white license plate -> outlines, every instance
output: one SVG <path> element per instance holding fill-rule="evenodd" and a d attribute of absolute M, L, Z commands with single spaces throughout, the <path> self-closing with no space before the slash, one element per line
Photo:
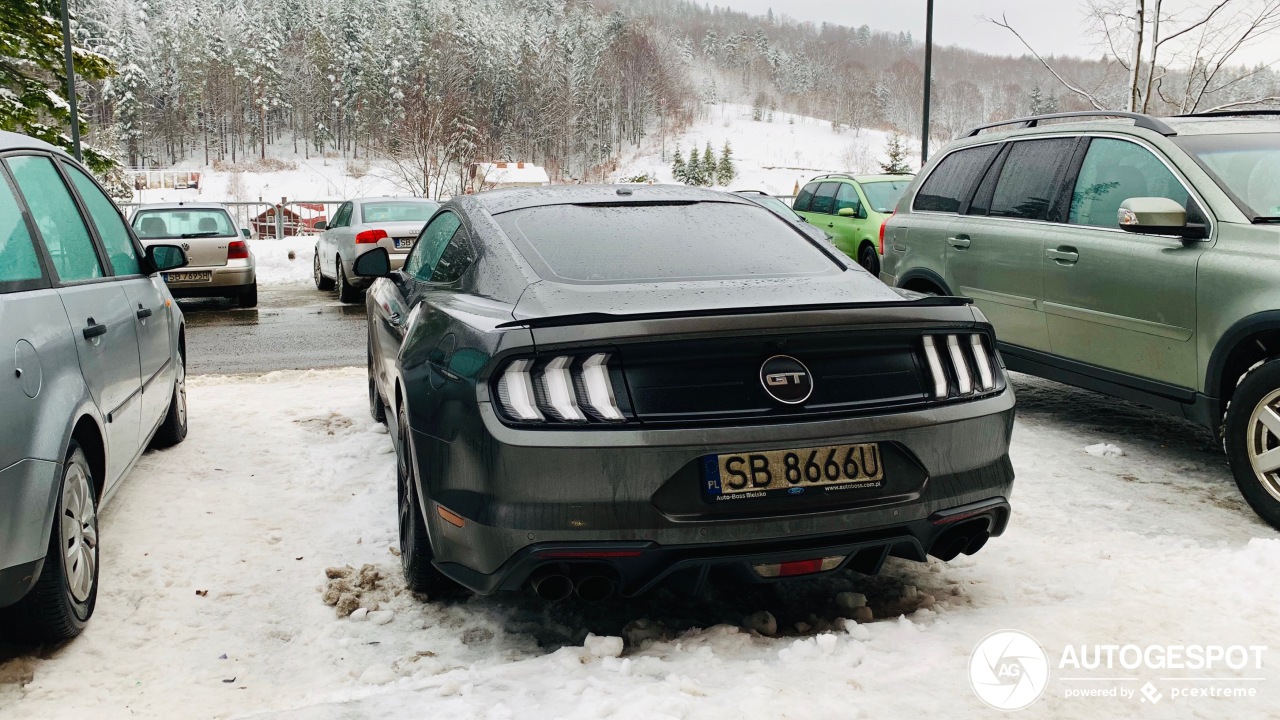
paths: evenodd
<path fill-rule="evenodd" d="M 704 489 L 709 498 L 715 500 L 768 497 L 881 486 L 885 476 L 879 443 L 860 444 L 707 456 L 704 460 Z"/>
<path fill-rule="evenodd" d="M 414 242 L 414 238 L 394 238 L 394 244 L 396 249 L 408 249 L 412 248 Z"/>
<path fill-rule="evenodd" d="M 178 272 L 164 273 L 163 278 L 168 283 L 191 282 L 210 282 L 212 278 L 212 271 L 200 271 L 198 272 Z"/>

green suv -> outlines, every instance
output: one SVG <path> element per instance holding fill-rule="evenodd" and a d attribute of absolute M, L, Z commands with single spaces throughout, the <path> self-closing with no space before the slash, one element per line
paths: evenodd
<path fill-rule="evenodd" d="M 1139 402 L 1210 427 L 1223 441 L 1237 485 L 1250 505 L 1270 524 L 1280 528 L 1280 112 L 1236 112 L 1165 118 L 1119 113 L 1061 113 L 978 128 L 946 149 L 912 183 L 885 229 L 884 282 L 923 293 L 970 296 L 995 326 L 1007 367 Z"/>
<path fill-rule="evenodd" d="M 839 173 L 819 176 L 805 185 L 793 202 L 792 209 L 810 223 L 832 236 L 834 245 L 874 275 L 879 275 L 881 265 L 879 245 L 880 231 L 912 179 L 911 175 L 881 175 L 859 176 Z"/>

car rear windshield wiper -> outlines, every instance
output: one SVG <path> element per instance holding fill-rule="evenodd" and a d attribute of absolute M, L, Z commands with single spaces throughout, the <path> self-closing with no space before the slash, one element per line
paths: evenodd
<path fill-rule="evenodd" d="M 203 231 L 205 232 L 185 233 L 179 236 L 184 239 L 196 238 L 211 237 L 223 235 L 221 231 Z"/>
<path fill-rule="evenodd" d="M 1252 221 L 1255 224 L 1280 223 L 1280 216 L 1255 216 Z"/>

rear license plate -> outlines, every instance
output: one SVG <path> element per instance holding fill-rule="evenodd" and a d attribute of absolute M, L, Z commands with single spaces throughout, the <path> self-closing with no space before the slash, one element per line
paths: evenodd
<path fill-rule="evenodd" d="M 408 249 L 413 246 L 414 238 L 394 238 L 394 244 L 396 249 Z"/>
<path fill-rule="evenodd" d="M 184 282 L 211 282 L 211 271 L 200 271 L 198 272 L 172 272 L 163 274 L 164 279 L 167 283 Z"/>
<path fill-rule="evenodd" d="M 860 444 L 734 454 L 711 455 L 704 458 L 704 490 L 709 499 L 716 501 L 804 494 L 854 489 L 881 487 L 885 478 L 879 443 Z"/>

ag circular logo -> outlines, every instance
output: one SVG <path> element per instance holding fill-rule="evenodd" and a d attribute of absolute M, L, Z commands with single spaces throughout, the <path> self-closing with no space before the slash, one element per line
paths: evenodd
<path fill-rule="evenodd" d="M 813 379 L 807 367 L 797 359 L 782 354 L 768 358 L 763 364 L 760 371 L 760 378 L 766 392 L 772 397 L 780 402 L 793 405 L 805 402 L 813 392 Z"/>
<path fill-rule="evenodd" d="M 972 689 L 983 702 L 994 709 L 1011 711 L 1025 708 L 1040 698 L 1046 689 L 1049 676 L 1049 661 L 1046 651 L 1032 636 L 1016 630 L 1002 630 L 990 634 L 980 641 L 974 649 L 969 662 L 969 677 Z"/>

